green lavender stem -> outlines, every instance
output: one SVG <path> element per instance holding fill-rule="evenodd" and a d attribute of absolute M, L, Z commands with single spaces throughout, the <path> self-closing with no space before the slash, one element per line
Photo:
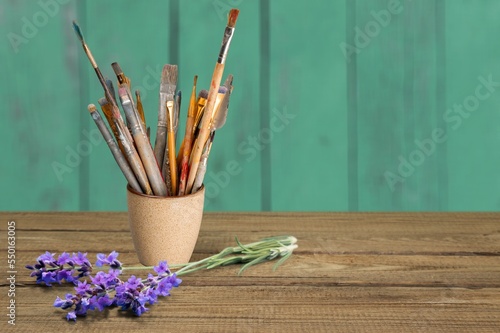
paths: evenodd
<path fill-rule="evenodd" d="M 238 246 L 225 248 L 220 253 L 206 258 L 199 261 L 183 264 L 170 266 L 170 268 L 179 269 L 174 273 L 178 276 L 185 275 L 203 269 L 212 269 L 217 267 L 235 264 L 243 264 L 238 274 L 240 274 L 248 268 L 254 265 L 264 262 L 273 260 L 279 257 L 280 258 L 273 267 L 274 271 L 285 261 L 290 257 L 294 250 L 298 247 L 296 238 L 292 236 L 278 236 L 264 239 L 260 241 L 244 245 L 236 238 Z M 152 269 L 152 267 L 145 267 L 124 267 L 123 270 L 133 270 Z"/>

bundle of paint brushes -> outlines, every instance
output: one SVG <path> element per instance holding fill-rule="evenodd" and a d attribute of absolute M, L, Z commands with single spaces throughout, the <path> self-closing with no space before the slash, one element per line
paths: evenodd
<path fill-rule="evenodd" d="M 180 196 L 194 193 L 201 188 L 215 132 L 225 124 L 232 87 L 232 74 L 221 84 L 225 63 L 239 11 L 233 8 L 229 13 L 222 43 L 212 78 L 209 91 L 202 89 L 196 98 L 197 75 L 195 76 L 189 103 L 186 125 L 185 136 L 176 154 L 176 142 L 181 100 L 181 92 L 176 90 L 178 71 L 177 65 L 164 65 L 160 85 L 157 129 L 154 148 L 151 144 L 149 134 L 151 129 L 147 126 L 139 91 L 135 92 L 135 102 L 130 89 L 130 81 L 117 63 L 111 64 L 117 78 L 119 100 L 125 115 L 126 122 L 124 122 L 119 108 L 114 87 L 112 81 L 104 78 L 84 39 L 79 26 L 73 21 L 74 29 L 104 90 L 104 97 L 99 100 L 99 104 L 111 130 L 108 129 L 93 103 L 88 106 L 91 115 L 103 136 L 131 188 L 139 193 L 158 196 Z"/>

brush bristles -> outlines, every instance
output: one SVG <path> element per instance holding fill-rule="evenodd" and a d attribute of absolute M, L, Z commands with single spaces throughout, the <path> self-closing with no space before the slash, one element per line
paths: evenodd
<path fill-rule="evenodd" d="M 225 81 L 224 85 L 227 89 L 228 88 L 231 86 L 232 86 L 233 80 L 233 75 L 231 74 L 229 74 Z"/>
<path fill-rule="evenodd" d="M 198 97 L 201 98 L 207 99 L 208 97 L 208 91 L 204 89 L 200 91 Z"/>
<path fill-rule="evenodd" d="M 83 35 L 80 28 L 75 20 L 73 22 L 73 28 L 78 37 L 81 42 L 83 42 Z"/>
<path fill-rule="evenodd" d="M 162 74 L 162 78 L 161 82 L 162 84 L 173 85 L 175 86 L 177 82 L 178 76 L 178 70 L 177 65 L 172 65 L 168 64 L 163 67 Z"/>
<path fill-rule="evenodd" d="M 116 75 L 124 74 L 123 73 L 123 72 L 121 68 L 117 62 L 115 62 L 111 64 L 112 67 Z"/>
<path fill-rule="evenodd" d="M 109 103 L 105 97 L 103 97 L 99 99 L 98 102 L 100 106 L 104 106 L 108 104 L 109 104 Z"/>
<path fill-rule="evenodd" d="M 93 104 L 89 104 L 88 107 L 89 112 L 92 113 L 93 113 L 97 111 L 96 106 Z"/>
<path fill-rule="evenodd" d="M 196 74 L 194 77 L 193 85 L 196 86 L 197 85 L 197 81 L 198 77 Z"/>
<path fill-rule="evenodd" d="M 239 11 L 240 10 L 232 8 L 234 9 L 231 9 L 228 15 L 228 21 L 227 26 L 231 28 L 234 28 L 239 14 Z"/>
<path fill-rule="evenodd" d="M 218 92 L 218 93 L 222 94 L 226 94 L 228 90 L 226 87 L 222 86 L 220 86 Z"/>

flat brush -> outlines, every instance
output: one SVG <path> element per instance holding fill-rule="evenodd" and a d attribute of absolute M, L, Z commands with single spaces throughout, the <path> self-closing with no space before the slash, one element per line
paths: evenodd
<path fill-rule="evenodd" d="M 116 138 L 118 140 L 128 140 L 127 144 L 131 145 L 133 141 L 132 137 L 126 127 L 121 116 L 118 106 L 111 92 L 106 83 L 105 79 L 102 74 L 92 54 L 85 41 L 81 30 L 76 21 L 73 21 L 73 27 L 75 32 L 81 43 L 84 50 L 104 90 L 105 96 L 108 101 L 111 105 L 113 114 L 113 120 L 124 136 L 120 139 Z"/>
<path fill-rule="evenodd" d="M 129 185 L 136 191 L 140 193 L 143 193 L 141 188 L 133 172 L 124 156 L 112 136 L 105 124 L 100 115 L 97 111 L 95 105 L 91 104 L 87 107 L 92 117 L 102 135 L 110 150 L 114 158 L 125 177 Z"/>
<path fill-rule="evenodd" d="M 189 158 L 191 150 L 191 146 L 193 135 L 193 130 L 194 119 L 196 111 L 196 92 L 197 76 L 194 76 L 193 86 L 191 95 L 186 124 L 185 135 L 183 142 L 184 146 L 181 145 L 181 149 L 179 150 L 179 154 L 183 153 L 182 154 L 181 168 L 178 195 L 181 196 L 185 194 L 187 179 Z"/>
<path fill-rule="evenodd" d="M 205 143 L 210 135 L 210 123 L 213 116 L 214 108 L 222 77 L 224 70 L 226 58 L 234 32 L 239 10 L 235 9 L 231 9 L 228 16 L 228 22 L 224 34 L 221 47 L 212 78 L 206 106 L 205 107 L 205 114 L 203 118 L 201 127 L 197 142 L 194 147 L 191 157 L 191 162 L 186 191 L 187 193 L 191 193 L 198 167 Z"/>
<path fill-rule="evenodd" d="M 214 118 L 211 123 L 211 131 L 210 136 L 205 146 L 204 151 L 201 157 L 200 164 L 198 168 L 196 176 L 193 187 L 193 193 L 199 190 L 203 182 L 207 167 L 208 158 L 211 150 L 216 131 L 224 126 L 226 122 L 228 110 L 229 100 L 231 89 L 232 75 L 230 79 L 225 81 L 224 87 L 227 87 L 223 97 L 221 101 L 216 103 L 216 113 Z"/>
<path fill-rule="evenodd" d="M 154 155 L 146 133 L 142 128 L 138 114 L 134 108 L 128 92 L 126 88 L 122 86 L 119 91 L 120 100 L 128 122 L 130 123 L 131 131 L 136 143 L 137 149 L 138 150 L 151 186 L 155 195 L 160 196 L 167 196 L 167 189 L 162 177 L 160 170 Z"/>
<path fill-rule="evenodd" d="M 151 188 L 143 165 L 133 144 L 130 144 L 129 141 L 124 139 L 124 135 L 120 128 L 113 122 L 111 106 L 107 99 L 103 97 L 98 100 L 102 110 L 105 115 L 116 138 L 120 149 L 125 157 L 126 157 L 133 172 L 142 189 L 141 193 L 152 195 L 153 193 Z"/>
<path fill-rule="evenodd" d="M 157 130 L 154 148 L 154 154 L 160 166 L 164 165 L 164 156 L 166 148 L 167 122 L 167 108 L 171 109 L 173 115 L 173 109 L 175 101 L 175 94 L 178 72 L 176 65 L 167 64 L 163 67 L 160 85 Z M 164 176 L 166 178 L 165 173 Z"/>
<path fill-rule="evenodd" d="M 224 84 L 224 86 L 227 90 L 221 103 L 215 114 L 211 128 L 211 132 L 215 131 L 215 130 L 219 129 L 225 125 L 227 118 L 229 102 L 230 97 L 232 90 L 233 75 L 229 75 Z"/>
<path fill-rule="evenodd" d="M 126 91 L 130 101 L 133 109 L 135 113 L 139 113 L 137 108 L 133 100 L 132 94 L 130 90 L 130 80 L 124 74 L 121 68 L 117 62 L 115 62 L 111 65 L 114 71 L 118 81 L 118 84 L 119 88 L 124 88 Z M 143 132 L 146 133 L 146 129 L 145 125 L 142 121 L 138 122 L 140 123 Z M 127 119 L 127 125 L 129 129 L 130 130 L 131 130 L 131 126 L 128 122 L 128 117 Z"/>

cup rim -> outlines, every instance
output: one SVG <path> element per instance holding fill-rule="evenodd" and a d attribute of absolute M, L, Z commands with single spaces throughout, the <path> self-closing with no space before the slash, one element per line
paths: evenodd
<path fill-rule="evenodd" d="M 168 200 L 188 198 L 193 197 L 197 195 L 201 195 L 203 193 L 204 189 L 204 183 L 197 192 L 181 196 L 161 196 L 149 195 L 141 193 L 138 192 L 131 187 L 129 183 L 126 187 L 128 193 L 129 192 L 134 195 L 146 198 L 157 199 Z"/>

